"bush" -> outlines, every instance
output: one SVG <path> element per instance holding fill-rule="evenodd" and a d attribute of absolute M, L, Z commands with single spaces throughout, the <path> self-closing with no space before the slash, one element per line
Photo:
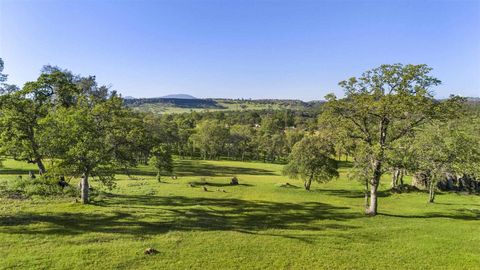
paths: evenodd
<path fill-rule="evenodd" d="M 67 186 L 63 188 L 58 184 L 58 180 L 50 178 L 40 177 L 33 179 L 29 178 L 17 177 L 16 179 L 7 182 L 0 186 L 0 193 L 12 197 L 18 197 L 47 196 L 60 196 L 75 197 L 79 196 L 79 190 L 76 188 L 71 186 Z"/>

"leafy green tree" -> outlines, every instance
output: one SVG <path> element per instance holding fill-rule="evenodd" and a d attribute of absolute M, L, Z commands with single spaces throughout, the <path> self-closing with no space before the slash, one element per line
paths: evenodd
<path fill-rule="evenodd" d="M 113 185 L 114 175 L 116 169 L 115 164 L 116 153 L 115 149 L 121 142 L 112 139 L 121 127 L 121 121 L 115 121 L 123 108 L 123 102 L 117 95 L 112 95 L 110 98 L 102 102 L 94 103 L 90 103 L 87 97 L 81 97 L 75 106 L 69 107 L 61 107 L 56 110 L 51 112 L 41 123 L 45 130 L 42 134 L 42 143 L 49 154 L 58 161 L 57 166 L 63 169 L 67 174 L 75 176 L 81 176 L 81 195 L 82 203 L 88 203 L 90 186 L 89 181 L 89 177 L 95 177 L 105 184 L 109 186 Z"/>
<path fill-rule="evenodd" d="M 161 174 L 164 173 L 172 173 L 173 171 L 173 161 L 172 157 L 171 148 L 168 144 L 161 144 L 159 145 L 154 147 L 151 152 L 150 164 L 156 168 L 157 172 L 157 179 L 160 183 L 161 181 Z"/>
<path fill-rule="evenodd" d="M 37 80 L 32 82 L 27 82 L 21 90 L 7 93 L 1 97 L 2 113 L 0 116 L 0 124 L 3 128 L 0 134 L 1 147 L 1 151 L 17 160 L 21 160 L 30 163 L 37 164 L 40 174 L 45 173 L 44 154 L 38 136 L 42 131 L 39 122 L 48 115 L 49 111 L 54 108 L 73 106 L 79 93 L 75 83 L 75 78 L 70 72 L 47 66 Z"/>
<path fill-rule="evenodd" d="M 284 166 L 283 174 L 293 178 L 299 178 L 303 180 L 305 189 L 310 190 L 312 181 L 321 182 L 325 182 L 339 176 L 338 171 L 338 165 L 336 160 L 332 156 L 335 152 L 332 144 L 327 139 L 320 137 L 309 136 L 305 137 L 294 146 L 292 151 L 288 158 L 288 164 Z"/>
<path fill-rule="evenodd" d="M 370 215 L 377 215 L 377 192 L 382 174 L 385 172 L 386 150 L 391 148 L 397 140 L 407 135 L 414 133 L 416 128 L 442 115 L 449 107 L 444 103 L 454 103 L 454 101 L 441 103 L 434 100 L 430 88 L 440 84 L 440 80 L 429 75 L 431 68 L 425 65 L 410 65 L 395 64 L 391 65 L 382 65 L 366 72 L 359 78 L 353 77 L 338 84 L 345 90 L 345 99 L 336 99 L 334 95 L 327 96 L 326 112 L 322 114 L 321 121 L 336 122 L 345 127 L 350 138 L 362 143 L 367 149 L 370 159 L 360 158 L 358 160 L 370 161 L 364 165 L 370 167 L 370 202 L 365 212 Z"/>
<path fill-rule="evenodd" d="M 44 156 L 40 145 L 38 141 L 39 125 L 39 120 L 43 118 L 47 115 L 47 107 L 38 104 L 33 100 L 27 97 L 24 93 L 19 92 L 15 92 L 1 96 L 2 111 L 0 117 L 0 126 L 2 126 L 0 137 L 1 144 L 0 151 L 6 155 L 13 157 L 16 160 L 26 161 L 37 165 L 40 174 L 44 174 L 46 170 L 43 160 Z"/>

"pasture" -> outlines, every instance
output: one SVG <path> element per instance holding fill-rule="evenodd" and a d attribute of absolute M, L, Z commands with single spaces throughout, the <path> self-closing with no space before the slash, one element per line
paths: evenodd
<path fill-rule="evenodd" d="M 341 177 L 325 184 L 314 183 L 310 192 L 303 190 L 301 181 L 289 179 L 281 175 L 282 165 L 250 162 L 184 160 L 175 160 L 176 180 L 164 176 L 162 183 L 156 182 L 153 168 L 141 167 L 132 171 L 132 177 L 117 175 L 117 186 L 112 190 L 105 190 L 88 205 L 77 203 L 71 198 L 44 198 L 14 199 L 2 197 L 0 201 L 0 269 L 374 269 L 480 269 L 480 196 L 449 193 L 439 194 L 434 204 L 427 204 L 427 193 L 392 194 L 387 192 L 389 180 L 386 175 L 381 186 L 378 216 L 368 217 L 363 214 L 363 186 L 358 182 L 347 179 L 348 163 L 342 164 Z M 8 159 L 0 170 L 0 181 L 11 181 L 20 174 L 26 175 L 32 167 Z M 231 176 L 238 176 L 240 185 L 229 186 Z M 151 247 L 159 251 L 156 255 L 145 255 L 144 250 Z M 101 189 L 97 183 L 93 182 L 94 188 Z M 281 185 L 290 182 L 288 188 Z"/>

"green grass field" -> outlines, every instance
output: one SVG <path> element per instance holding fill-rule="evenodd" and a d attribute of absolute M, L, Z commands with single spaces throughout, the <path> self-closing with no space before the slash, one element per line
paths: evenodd
<path fill-rule="evenodd" d="M 239 111 L 270 110 L 291 109 L 293 110 L 304 109 L 304 107 L 300 106 L 282 105 L 278 103 L 272 104 L 264 104 L 248 102 L 227 102 L 219 100 L 218 104 L 222 108 L 183 108 L 174 106 L 169 104 L 155 103 L 148 103 L 133 107 L 134 110 L 144 112 L 149 112 L 155 114 L 170 114 L 187 113 L 195 111 L 198 112 L 204 112 L 227 111 Z"/>
<path fill-rule="evenodd" d="M 342 168 L 342 177 L 325 184 L 314 184 L 311 193 L 301 189 L 301 181 L 288 179 L 280 175 L 282 165 L 223 161 L 200 161 L 176 160 L 178 180 L 167 178 L 160 184 L 155 179 L 153 170 L 144 166 L 133 171 L 135 180 L 118 174 L 117 187 L 105 195 L 96 197 L 91 205 L 76 204 L 73 199 L 49 199 L 36 197 L 24 200 L 0 198 L 0 269 L 480 269 L 480 195 L 439 194 L 435 204 L 427 204 L 427 193 L 392 194 L 382 191 L 379 203 L 380 216 L 364 217 L 362 187 L 360 183 L 345 178 L 347 168 Z M 20 174 L 26 174 L 30 167 L 18 162 L 5 161 L 0 174 L 0 181 L 10 181 Z M 240 186 L 228 186 L 232 175 L 239 177 Z M 155 255 L 144 255 L 143 251 L 151 246 L 160 252 Z M 278 185 L 286 182 L 298 187 L 285 188 Z M 189 182 L 198 182 L 195 187 L 189 187 Z M 387 189 L 387 178 L 381 190 Z M 202 189 L 203 183 L 209 191 Z"/>

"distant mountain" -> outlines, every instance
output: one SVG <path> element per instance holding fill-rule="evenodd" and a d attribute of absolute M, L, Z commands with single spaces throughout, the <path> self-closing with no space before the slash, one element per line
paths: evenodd
<path fill-rule="evenodd" d="M 122 98 L 126 99 L 135 99 L 135 97 L 131 96 L 126 96 Z"/>
<path fill-rule="evenodd" d="M 196 97 L 186 94 L 170 94 L 172 95 L 168 95 L 160 97 L 160 98 L 171 99 L 197 99 Z"/>

